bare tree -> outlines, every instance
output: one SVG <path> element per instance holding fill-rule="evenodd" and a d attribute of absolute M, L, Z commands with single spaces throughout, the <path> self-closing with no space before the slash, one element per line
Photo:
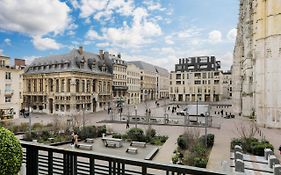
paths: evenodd
<path fill-rule="evenodd" d="M 236 125 L 237 132 L 240 138 L 243 139 L 254 138 L 254 137 L 258 131 L 259 129 L 255 122 L 253 121 L 249 122 L 251 123 L 245 122 L 240 122 L 240 124 L 238 126 Z"/>

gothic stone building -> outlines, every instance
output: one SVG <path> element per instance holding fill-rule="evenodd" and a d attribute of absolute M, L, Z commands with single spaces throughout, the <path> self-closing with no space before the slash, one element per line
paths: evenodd
<path fill-rule="evenodd" d="M 41 112 L 51 114 L 66 114 L 66 115 L 82 111 L 91 112 L 102 110 L 106 107 L 111 100 L 112 88 L 112 63 L 108 52 L 101 52 L 97 54 L 85 52 L 81 46 L 79 49 L 74 49 L 68 53 L 60 55 L 52 55 L 45 57 L 35 59 L 32 63 L 26 70 L 23 76 L 24 86 L 24 108 L 30 108 L 35 112 Z"/>

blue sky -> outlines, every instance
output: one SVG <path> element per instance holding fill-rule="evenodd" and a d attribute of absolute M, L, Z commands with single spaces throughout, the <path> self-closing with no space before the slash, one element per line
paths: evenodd
<path fill-rule="evenodd" d="M 178 62 L 178 58 L 203 55 L 215 55 L 222 63 L 223 70 L 228 70 L 232 63 L 232 55 L 236 34 L 236 28 L 238 20 L 239 0 L 233 0 L 134 0 L 68 0 L 64 1 L 54 0 L 0 0 L 0 52 L 13 58 L 23 58 L 31 62 L 33 58 L 44 56 L 51 54 L 58 54 L 65 53 L 76 47 L 83 46 L 85 50 L 97 53 L 99 49 L 107 50 L 114 54 L 121 53 L 124 60 L 141 60 L 164 67 L 170 70 L 174 70 L 174 64 Z"/>

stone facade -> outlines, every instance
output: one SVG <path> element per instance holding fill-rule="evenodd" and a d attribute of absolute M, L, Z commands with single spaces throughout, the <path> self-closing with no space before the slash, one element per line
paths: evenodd
<path fill-rule="evenodd" d="M 137 66 L 140 70 L 140 84 L 141 86 L 140 101 L 153 100 L 154 100 L 164 97 L 162 98 L 167 97 L 168 93 L 168 86 L 163 82 L 167 80 L 168 80 L 169 76 L 168 72 L 166 69 L 141 61 L 131 61 L 133 62 L 128 62 Z"/>
<path fill-rule="evenodd" d="M 112 61 L 109 57 L 108 52 L 96 54 L 85 52 L 81 46 L 79 49 L 74 49 L 69 53 L 61 55 L 52 55 L 45 57 L 35 59 L 32 63 L 26 70 L 23 76 L 24 86 L 23 90 L 24 100 L 24 108 L 32 107 L 33 112 L 42 112 L 52 114 L 70 115 L 74 113 L 83 111 L 88 112 L 93 112 L 103 110 L 111 102 L 112 86 Z"/>
<path fill-rule="evenodd" d="M 116 55 L 118 56 L 113 55 L 109 55 L 109 56 L 112 60 L 113 64 L 113 84 L 112 88 L 113 94 L 113 101 L 116 102 L 119 100 L 122 100 L 123 102 L 127 101 L 127 96 L 128 96 L 127 92 L 128 88 L 127 83 L 127 75 L 126 71 L 127 67 L 127 63 L 123 60 L 121 58 L 121 54 Z"/>
<path fill-rule="evenodd" d="M 140 103 L 140 69 L 135 65 L 131 63 L 128 63 L 127 68 L 127 79 L 128 93 L 127 104 L 136 104 Z"/>
<path fill-rule="evenodd" d="M 205 57 L 189 57 L 193 61 L 188 61 L 188 59 L 179 59 L 179 64 L 176 64 L 175 70 L 182 70 L 180 71 L 172 71 L 170 74 L 170 99 L 174 101 L 187 102 L 193 102 L 198 101 L 211 102 L 223 100 L 228 95 L 224 93 L 223 86 L 224 88 L 224 73 L 217 69 L 220 67 L 214 56 Z M 191 63 L 194 62 L 192 69 L 187 69 L 181 67 L 185 66 L 186 68 L 186 63 Z M 201 58 L 207 58 L 205 63 L 200 64 L 196 64 L 201 62 Z M 230 80 L 230 76 L 228 76 L 228 80 L 230 84 Z M 201 67 L 202 69 L 199 68 L 202 64 L 205 67 Z M 178 69 L 178 66 L 181 66 L 180 69 Z"/>
<path fill-rule="evenodd" d="M 281 128 L 281 82 L 279 81 L 281 76 L 281 71 L 280 67 L 281 61 L 281 0 L 273 0 L 269 1 L 259 0 L 240 0 L 240 11 L 238 29 L 238 33 L 234 52 L 233 73 L 233 102 L 235 113 L 256 118 L 258 124 L 263 126 Z"/>
<path fill-rule="evenodd" d="M 22 79 L 23 69 L 25 65 L 24 61 L 16 66 L 11 67 L 10 64 L 10 58 L 6 56 L 0 56 L 0 87 L 0 115 L 2 119 L 7 118 L 13 117 L 14 118 L 19 118 L 20 111 L 22 104 L 23 100 L 22 93 Z"/>

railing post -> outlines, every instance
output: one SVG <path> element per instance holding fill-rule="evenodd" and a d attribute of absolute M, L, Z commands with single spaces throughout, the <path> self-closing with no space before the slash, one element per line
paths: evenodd
<path fill-rule="evenodd" d="M 144 166 L 142 166 L 142 174 L 145 175 L 147 174 L 147 168 Z"/>
<path fill-rule="evenodd" d="M 30 145 L 26 147 L 26 173 L 29 175 L 37 175 L 38 173 L 38 149 L 34 146 Z"/>
<path fill-rule="evenodd" d="M 90 157 L 90 175 L 95 175 L 95 159 L 92 157 Z"/>
<path fill-rule="evenodd" d="M 53 174 L 53 152 L 52 151 L 48 151 L 48 174 Z"/>

